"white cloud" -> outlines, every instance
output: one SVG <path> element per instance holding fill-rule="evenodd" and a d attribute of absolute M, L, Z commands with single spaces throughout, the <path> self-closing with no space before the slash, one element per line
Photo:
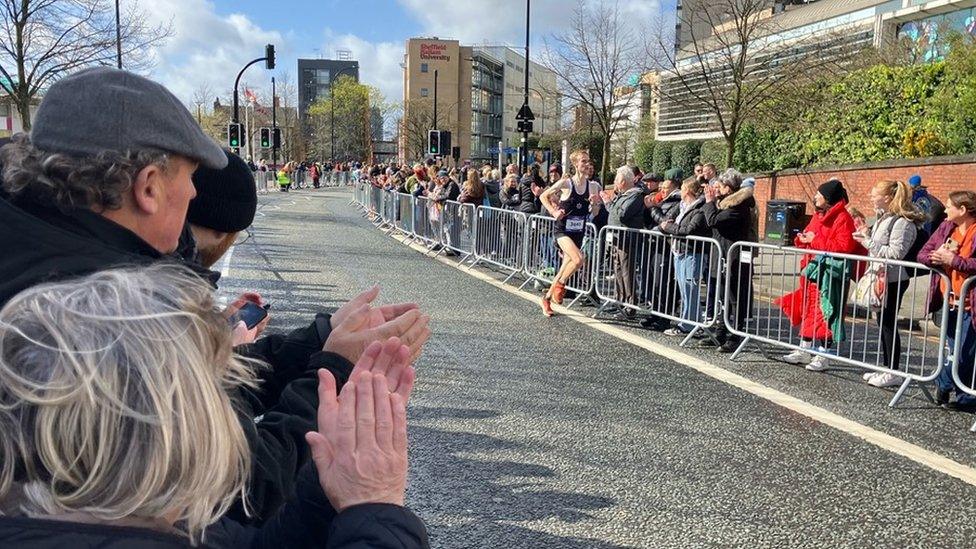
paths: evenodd
<path fill-rule="evenodd" d="M 225 96 L 231 90 L 238 71 L 250 60 L 264 55 L 264 46 L 269 43 L 277 44 L 279 59 L 287 56 L 290 50 L 282 33 L 261 28 L 244 15 L 238 14 L 223 15 L 217 14 L 212 3 L 206 0 L 157 0 L 146 4 L 147 15 L 155 22 L 173 22 L 174 36 L 155 52 L 156 66 L 153 76 L 188 104 L 196 88 L 204 83 L 211 85 L 216 93 Z M 261 65 L 249 69 L 244 78 L 263 88 L 270 77 Z"/>
<path fill-rule="evenodd" d="M 344 49 L 352 52 L 352 58 L 359 61 L 361 82 L 377 87 L 383 94 L 388 101 L 398 101 L 402 100 L 403 78 L 403 73 L 400 65 L 403 61 L 405 42 L 370 42 L 352 34 L 337 34 L 330 29 L 326 29 L 324 42 L 320 50 L 324 52 L 333 52 L 338 49 Z"/>
<path fill-rule="evenodd" d="M 460 2 L 456 0 L 398 0 L 403 7 L 421 22 L 425 34 L 459 40 L 465 44 L 476 45 L 485 43 L 504 44 L 520 47 L 525 43 L 525 3 L 520 0 L 485 0 L 473 2 Z M 530 48 L 541 42 L 541 38 L 567 28 L 577 4 L 574 0 L 537 0 L 532 3 L 531 36 Z M 620 0 L 617 4 L 621 12 L 621 19 L 639 27 L 654 27 L 661 14 L 662 0 Z M 673 6 L 674 0 L 664 0 L 664 4 Z M 608 5 L 612 5 L 614 0 L 607 0 Z"/>

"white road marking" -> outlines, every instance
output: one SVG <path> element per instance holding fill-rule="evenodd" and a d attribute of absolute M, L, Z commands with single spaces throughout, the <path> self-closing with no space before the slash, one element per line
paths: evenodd
<path fill-rule="evenodd" d="M 229 276 L 231 262 L 233 255 L 235 246 L 231 246 L 223 257 L 221 269 L 221 275 L 224 279 Z"/>
<path fill-rule="evenodd" d="M 967 483 L 976 487 L 976 469 L 919 446 L 846 418 L 830 411 L 756 382 L 681 351 L 646 339 L 614 326 L 606 324 L 580 313 L 552 303 L 553 309 L 562 315 L 594 329 L 690 368 L 719 381 L 735 387 L 838 430 L 861 439 L 880 448 L 909 459 L 919 464 Z M 518 297 L 539 305 L 541 298 L 502 283 L 488 275 L 474 270 L 463 270 L 445 257 L 437 256 L 436 260 Z M 420 252 L 426 251 L 422 246 L 411 243 L 412 248 Z M 542 314 L 540 305 L 538 314 Z"/>

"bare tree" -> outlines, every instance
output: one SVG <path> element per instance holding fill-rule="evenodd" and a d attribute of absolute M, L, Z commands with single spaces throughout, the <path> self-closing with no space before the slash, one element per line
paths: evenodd
<path fill-rule="evenodd" d="M 688 30 L 687 45 L 676 53 L 672 41 L 659 40 L 660 52 L 667 78 L 662 82 L 661 93 L 664 101 L 686 112 L 696 112 L 712 131 L 719 131 L 727 144 L 726 163 L 732 165 L 736 142 L 742 129 L 748 122 L 795 111 L 793 103 L 806 100 L 802 91 L 815 81 L 849 68 L 858 51 L 851 48 L 840 33 L 829 34 L 821 33 L 809 40 L 792 41 L 787 48 L 782 40 L 772 40 L 780 30 L 770 0 L 715 0 L 696 3 L 694 9 L 683 10 L 681 27 Z"/>
<path fill-rule="evenodd" d="M 198 121 L 202 126 L 203 116 L 209 114 L 212 109 L 212 104 L 216 97 L 216 93 L 214 88 L 211 83 L 207 81 L 202 81 L 196 86 L 192 94 L 192 104 L 196 109 L 195 113 Z"/>
<path fill-rule="evenodd" d="M 592 111 L 595 124 L 602 136 L 603 148 L 601 163 L 601 181 L 607 180 L 611 141 L 622 119 L 618 114 L 629 107 L 631 102 L 639 100 L 639 93 L 621 93 L 647 70 L 647 48 L 642 41 L 644 34 L 639 33 L 640 28 L 623 19 L 618 4 L 601 1 L 595 4 L 580 0 L 575 8 L 568 29 L 547 39 L 542 59 L 545 66 L 557 74 L 559 90 L 546 90 L 547 93 L 555 93 Z"/>
<path fill-rule="evenodd" d="M 26 130 L 31 127 L 30 106 L 40 92 L 65 75 L 88 66 L 116 64 L 116 30 L 114 4 L 111 0 L 2 0 L 0 7 L 0 74 L 0 88 L 9 96 L 16 107 Z M 152 47 L 169 37 L 173 31 L 171 25 L 151 25 L 143 12 L 130 4 L 121 17 L 120 31 L 123 59 L 128 70 L 145 71 L 152 63 Z"/>

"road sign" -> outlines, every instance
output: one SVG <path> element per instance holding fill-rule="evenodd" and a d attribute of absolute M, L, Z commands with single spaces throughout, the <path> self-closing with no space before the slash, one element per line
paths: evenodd
<path fill-rule="evenodd" d="M 535 120 L 535 117 L 528 104 L 523 104 L 515 118 L 517 120 Z"/>
<path fill-rule="evenodd" d="M 518 152 L 518 148 L 510 147 L 505 147 L 502 151 L 506 154 L 514 154 Z"/>
<path fill-rule="evenodd" d="M 493 154 L 491 155 L 499 154 L 499 148 L 495 147 L 492 147 L 487 150 L 488 154 Z"/>

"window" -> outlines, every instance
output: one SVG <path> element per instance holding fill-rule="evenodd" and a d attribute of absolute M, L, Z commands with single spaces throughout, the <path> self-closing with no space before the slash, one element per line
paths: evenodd
<path fill-rule="evenodd" d="M 421 73 L 428 73 L 429 71 L 428 63 L 422 63 L 421 66 Z"/>
<path fill-rule="evenodd" d="M 421 97 L 428 97 L 429 95 L 429 89 L 427 88 L 421 88 L 421 89 L 420 93 Z"/>

